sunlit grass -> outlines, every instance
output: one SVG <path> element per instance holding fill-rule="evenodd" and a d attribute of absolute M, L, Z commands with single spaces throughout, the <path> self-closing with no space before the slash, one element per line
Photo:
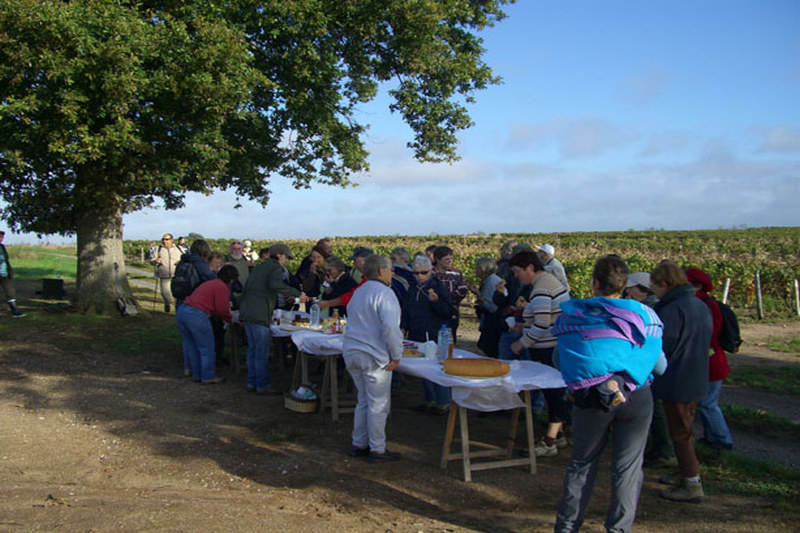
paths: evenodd
<path fill-rule="evenodd" d="M 766 411 L 738 405 L 719 404 L 728 422 L 732 423 L 739 427 L 749 432 L 758 434 L 775 430 L 789 433 L 800 437 L 800 423 L 781 417 L 777 416 Z"/>
<path fill-rule="evenodd" d="M 728 383 L 740 386 L 757 388 L 777 394 L 800 395 L 800 366 L 781 366 L 777 367 L 751 366 L 739 366 L 733 371 L 727 379 Z"/>
<path fill-rule="evenodd" d="M 767 346 L 770 350 L 785 353 L 794 353 L 800 355 L 800 337 L 795 337 L 793 338 L 769 338 L 767 342 Z"/>

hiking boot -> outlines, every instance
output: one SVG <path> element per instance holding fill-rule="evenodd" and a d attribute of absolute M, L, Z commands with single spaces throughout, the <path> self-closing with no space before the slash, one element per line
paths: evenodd
<path fill-rule="evenodd" d="M 558 448 L 554 441 L 553 445 L 548 445 L 546 441 L 543 439 L 534 447 L 535 457 L 550 457 L 554 456 L 558 454 Z"/>
<path fill-rule="evenodd" d="M 681 482 L 683 478 L 679 473 L 670 473 L 661 475 L 658 479 L 658 482 L 661 484 L 668 485 L 673 487 L 677 487 Z"/>
<path fill-rule="evenodd" d="M 704 501 L 705 497 L 701 481 L 691 481 L 684 477 L 676 488 L 664 490 L 660 492 L 660 496 L 665 499 L 676 502 L 699 503 Z"/>

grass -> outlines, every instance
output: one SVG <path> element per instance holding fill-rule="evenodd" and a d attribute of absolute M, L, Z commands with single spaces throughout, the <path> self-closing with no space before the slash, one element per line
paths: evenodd
<path fill-rule="evenodd" d="M 698 457 L 703 465 L 703 486 L 714 492 L 764 498 L 789 511 L 794 512 L 800 511 L 800 470 L 796 470 L 768 461 L 756 459 L 730 451 L 716 451 L 700 444 L 697 448 Z"/>
<path fill-rule="evenodd" d="M 793 338 L 768 338 L 767 347 L 771 350 L 776 352 L 800 354 L 800 337 Z"/>
<path fill-rule="evenodd" d="M 790 395 L 800 395 L 800 366 L 766 367 L 749 365 L 739 367 L 726 379 L 729 384 L 746 387 L 758 388 L 771 393 Z"/>
<path fill-rule="evenodd" d="M 727 420 L 733 423 L 737 426 L 749 432 L 757 434 L 776 430 L 788 433 L 795 436 L 800 437 L 800 423 L 774 415 L 766 411 L 737 405 L 721 404 L 720 406 Z"/>
<path fill-rule="evenodd" d="M 11 264 L 14 268 L 14 275 L 18 278 L 38 281 L 44 278 L 56 278 L 60 277 L 66 280 L 75 281 L 77 272 L 77 261 L 74 248 L 14 247 L 8 247 Z"/>

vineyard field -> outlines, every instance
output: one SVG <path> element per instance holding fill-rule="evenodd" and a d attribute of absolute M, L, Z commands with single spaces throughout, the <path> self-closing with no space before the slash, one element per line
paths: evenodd
<path fill-rule="evenodd" d="M 632 271 L 649 271 L 663 259 L 672 259 L 684 268 L 698 267 L 709 273 L 715 283 L 715 293 L 719 297 L 726 278 L 731 278 L 729 301 L 741 316 L 755 314 L 755 272 L 760 271 L 765 310 L 769 318 L 790 318 L 794 313 L 794 280 L 800 278 L 800 226 L 744 229 L 677 231 L 654 230 L 643 231 L 554 233 L 529 233 L 478 235 L 382 236 L 334 237 L 334 254 L 346 260 L 355 245 L 367 246 L 386 256 L 395 246 L 405 246 L 412 255 L 432 244 L 445 244 L 454 249 L 454 266 L 463 272 L 469 283 L 477 283 L 474 268 L 475 259 L 484 255 L 497 259 L 500 245 L 509 240 L 536 245 L 550 243 L 555 247 L 557 257 L 563 262 L 575 297 L 590 296 L 591 272 L 595 260 L 605 254 L 616 253 L 627 261 Z M 309 252 L 316 240 L 285 240 L 295 255 L 288 268 L 295 271 L 303 256 Z M 148 241 L 124 241 L 126 256 L 134 260 L 140 259 L 147 249 Z M 213 249 L 226 253 L 230 239 L 207 239 Z M 251 239 L 256 251 L 277 241 Z"/>

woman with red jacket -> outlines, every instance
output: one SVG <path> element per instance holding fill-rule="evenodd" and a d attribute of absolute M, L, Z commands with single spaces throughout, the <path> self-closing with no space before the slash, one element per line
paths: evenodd
<path fill-rule="evenodd" d="M 713 329 L 710 348 L 709 367 L 709 382 L 706 396 L 698 405 L 704 429 L 704 438 L 699 441 L 717 449 L 731 449 L 733 445 L 731 434 L 723 414 L 718 404 L 722 382 L 730 373 L 729 367 L 725 353 L 721 346 L 718 338 L 722 330 L 722 315 L 717 302 L 708 294 L 714 289 L 709 275 L 702 270 L 695 268 L 691 268 L 686 271 L 687 279 L 695 288 L 697 297 L 704 301 L 712 313 Z"/>
<path fill-rule="evenodd" d="M 182 337 L 186 360 L 190 363 L 193 381 L 209 384 L 223 383 L 224 378 L 215 377 L 215 366 L 216 360 L 214 336 L 209 316 L 215 315 L 227 322 L 233 321 L 230 309 L 231 283 L 238 278 L 238 271 L 233 265 L 226 265 L 219 270 L 217 278 L 200 284 L 183 302 L 176 314 L 176 322 Z"/>

